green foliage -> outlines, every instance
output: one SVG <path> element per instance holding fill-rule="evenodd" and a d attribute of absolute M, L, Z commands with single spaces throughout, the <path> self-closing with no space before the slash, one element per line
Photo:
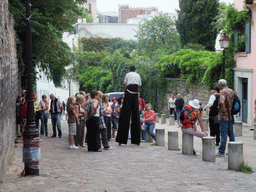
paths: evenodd
<path fill-rule="evenodd" d="M 79 42 L 82 46 L 82 50 L 85 51 L 89 52 L 92 51 L 99 52 L 105 50 L 106 47 L 110 46 L 115 43 L 121 40 L 118 38 L 109 38 L 95 37 L 85 38 L 87 37 L 82 37 Z"/>
<path fill-rule="evenodd" d="M 202 50 L 206 50 L 205 46 L 202 45 L 197 43 L 195 44 L 189 43 L 185 45 L 184 48 L 185 49 L 191 49 L 197 51 Z"/>
<path fill-rule="evenodd" d="M 71 24 L 74 24 L 78 22 L 78 17 L 80 16 L 82 18 L 86 18 L 86 23 L 93 23 L 93 18 L 91 13 L 89 13 L 89 11 L 83 6 L 79 5 L 75 11 L 71 10 L 67 12 L 65 12 L 63 16 L 69 18 L 70 18 L 71 22 Z M 73 30 L 73 27 L 72 28 Z"/>
<path fill-rule="evenodd" d="M 148 20 L 139 25 L 139 29 L 138 30 L 136 36 L 138 40 L 138 45 L 140 52 L 141 55 L 145 55 L 151 58 L 155 55 L 160 54 L 158 53 L 164 52 L 168 54 L 172 53 L 178 50 L 180 46 L 179 41 L 179 36 L 177 31 L 175 27 L 175 24 L 174 19 L 166 14 L 161 14 L 154 17 L 150 20 Z"/>
<path fill-rule="evenodd" d="M 110 70 L 103 69 L 102 67 L 88 66 L 84 66 L 84 69 L 80 71 L 80 73 L 73 78 L 79 81 L 81 90 L 84 90 L 88 92 L 92 90 L 100 90 L 103 92 L 109 92 L 111 89 L 111 87 L 110 83 L 112 79 L 112 74 Z"/>
<path fill-rule="evenodd" d="M 182 47 L 189 43 L 195 44 L 196 43 L 200 44 L 206 47 L 207 50 L 214 51 L 215 49 L 215 42 L 217 34 L 217 30 L 213 27 L 216 22 L 215 18 L 218 14 L 219 0 L 180 0 L 179 2 L 180 10 L 177 11 L 178 15 L 178 20 L 177 18 L 176 25 L 177 29 L 180 35 L 180 40 Z"/>
<path fill-rule="evenodd" d="M 111 82 L 112 90 L 113 91 L 125 91 L 124 78 L 127 72 L 129 72 L 129 67 L 133 64 L 133 60 L 127 58 L 123 56 L 120 52 L 120 50 L 116 50 L 113 54 L 109 54 L 102 60 L 103 64 L 102 66 L 106 69 L 108 69 L 112 72 L 113 78 Z"/>
<path fill-rule="evenodd" d="M 161 68 L 161 75 L 167 76 L 170 74 L 174 74 L 175 70 L 172 66 L 179 66 L 181 78 L 187 79 L 188 85 L 195 82 L 203 83 L 211 87 L 215 85 L 218 81 L 221 73 L 222 59 L 222 53 L 219 53 L 207 51 L 197 51 L 189 49 L 181 49 L 181 50 L 171 55 L 165 57 L 158 63 Z"/>
<path fill-rule="evenodd" d="M 244 163 L 239 166 L 239 171 L 241 171 L 241 172 L 250 174 L 254 172 L 253 168 Z"/>
<path fill-rule="evenodd" d="M 60 86 L 62 78 L 65 76 L 65 66 L 66 66 L 73 62 L 73 58 L 69 48 L 61 39 L 62 37 L 62 33 L 72 27 L 72 18 L 65 15 L 69 12 L 72 12 L 78 15 L 80 14 L 79 6 L 78 5 L 86 2 L 86 0 L 54 0 L 56 1 L 48 0 L 41 1 L 35 0 L 31 0 L 31 17 L 30 17 L 32 28 L 32 49 L 34 65 L 38 65 L 48 76 L 48 78 L 52 79 L 56 86 Z M 15 28 L 17 36 L 18 56 L 19 61 L 18 61 L 20 72 L 23 90 L 26 86 L 26 47 L 26 0 L 9 0 L 9 9 L 13 16 L 15 23 Z"/>

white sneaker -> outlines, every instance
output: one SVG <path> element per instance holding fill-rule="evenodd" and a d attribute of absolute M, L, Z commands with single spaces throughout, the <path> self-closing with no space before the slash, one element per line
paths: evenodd
<path fill-rule="evenodd" d="M 78 147 L 74 145 L 73 146 L 72 144 L 71 149 L 78 149 L 80 147 Z"/>
<path fill-rule="evenodd" d="M 69 145 L 68 149 L 77 149 L 80 148 L 74 145 Z"/>

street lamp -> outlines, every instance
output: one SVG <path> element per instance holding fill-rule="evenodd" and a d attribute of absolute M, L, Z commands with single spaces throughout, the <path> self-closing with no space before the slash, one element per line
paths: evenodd
<path fill-rule="evenodd" d="M 32 46 L 31 23 L 31 12 L 30 14 L 31 7 L 30 0 L 26 0 L 26 19 L 27 25 L 26 38 L 26 52 L 27 72 L 28 70 L 27 77 L 27 96 L 26 100 L 27 104 L 27 111 L 26 124 L 25 129 L 23 135 L 23 161 L 25 165 L 24 169 L 25 173 L 25 176 L 31 175 L 35 176 L 39 175 L 39 162 L 41 154 L 41 153 L 39 145 L 39 132 L 37 128 L 35 123 L 34 106 L 33 90 L 34 76 L 33 62 L 32 53 Z"/>
<path fill-rule="evenodd" d="M 72 74 L 70 70 L 67 70 L 67 72 L 66 76 L 69 86 L 69 96 L 71 96 L 71 86 Z"/>
<path fill-rule="evenodd" d="M 223 50 L 223 79 L 225 79 L 225 49 L 228 48 L 230 40 L 229 36 L 225 35 L 227 34 L 225 32 L 223 36 L 221 36 L 221 38 L 219 40 L 220 46 Z"/>

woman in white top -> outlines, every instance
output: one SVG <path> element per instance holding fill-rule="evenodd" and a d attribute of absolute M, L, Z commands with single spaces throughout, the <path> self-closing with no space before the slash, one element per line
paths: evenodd
<path fill-rule="evenodd" d="M 111 119 L 112 109 L 110 104 L 109 103 L 110 98 L 107 94 L 104 98 L 103 106 L 105 111 L 104 119 L 107 129 L 107 133 L 108 141 L 111 141 Z"/>
<path fill-rule="evenodd" d="M 42 99 L 39 104 L 39 108 L 41 112 L 42 116 L 41 114 L 41 135 L 44 135 L 44 133 L 46 137 L 49 137 L 48 130 L 48 123 L 49 111 L 48 113 L 49 107 L 49 100 L 48 102 L 47 97 L 48 96 L 44 95 L 43 94 Z"/>
<path fill-rule="evenodd" d="M 91 97 L 92 99 L 88 101 L 88 104 L 91 105 L 92 109 L 92 117 L 88 119 L 87 119 L 86 123 L 87 131 L 87 141 L 88 151 L 97 152 L 101 152 L 102 150 L 98 147 L 99 133 L 99 122 L 100 110 L 100 106 L 98 105 L 99 101 L 98 102 L 99 96 L 99 95 L 97 91 L 93 90 L 91 93 Z"/>
<path fill-rule="evenodd" d="M 172 94 L 171 97 L 168 102 L 168 109 L 170 112 L 170 114 L 171 116 L 174 112 L 175 119 L 176 121 L 176 114 L 174 110 L 175 108 L 175 101 L 176 99 L 174 94 Z"/>

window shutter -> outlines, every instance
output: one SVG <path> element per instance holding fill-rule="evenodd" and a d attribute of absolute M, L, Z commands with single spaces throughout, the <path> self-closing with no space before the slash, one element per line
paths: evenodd
<path fill-rule="evenodd" d="M 234 44 L 237 45 L 238 41 L 238 30 L 236 30 L 238 29 L 234 30 Z"/>
<path fill-rule="evenodd" d="M 246 43 L 245 52 L 249 53 L 251 50 L 251 22 L 252 21 L 248 20 L 247 19 L 245 27 L 246 39 Z"/>

